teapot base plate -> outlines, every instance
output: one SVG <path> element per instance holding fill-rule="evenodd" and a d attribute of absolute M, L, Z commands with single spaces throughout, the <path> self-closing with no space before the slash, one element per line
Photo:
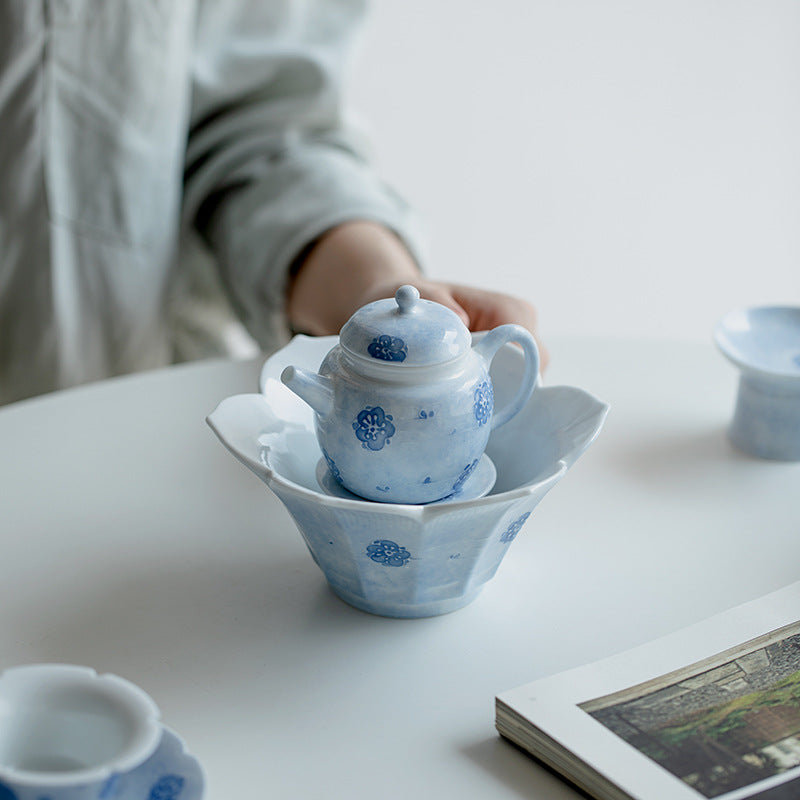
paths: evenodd
<path fill-rule="evenodd" d="M 463 483 L 459 490 L 445 497 L 427 504 L 434 505 L 471 500 L 483 497 L 489 493 L 494 486 L 497 474 L 494 463 L 487 455 L 483 453 L 476 467 Z M 320 458 L 316 468 L 316 478 L 322 492 L 329 496 L 360 501 L 364 503 L 364 498 L 351 492 L 338 482 L 331 472 L 324 458 Z"/>

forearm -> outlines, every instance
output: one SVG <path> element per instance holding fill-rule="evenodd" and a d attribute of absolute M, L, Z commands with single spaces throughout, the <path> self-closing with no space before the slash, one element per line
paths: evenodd
<path fill-rule="evenodd" d="M 356 220 L 339 225 L 326 233 L 319 239 L 300 265 L 290 284 L 287 306 L 289 318 L 293 329 L 314 335 L 336 334 L 353 313 L 364 304 L 382 296 L 391 296 L 396 288 L 404 283 L 414 283 L 421 278 L 420 269 L 400 239 L 384 226 L 373 222 Z"/>

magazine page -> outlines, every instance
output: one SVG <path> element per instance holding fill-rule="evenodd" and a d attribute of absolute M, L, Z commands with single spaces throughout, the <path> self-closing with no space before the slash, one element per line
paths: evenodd
<path fill-rule="evenodd" d="M 498 697 L 498 730 L 514 731 L 510 737 L 598 797 L 673 800 L 721 799 L 786 800 L 800 798 L 800 582 L 626 653 L 508 691 Z"/>

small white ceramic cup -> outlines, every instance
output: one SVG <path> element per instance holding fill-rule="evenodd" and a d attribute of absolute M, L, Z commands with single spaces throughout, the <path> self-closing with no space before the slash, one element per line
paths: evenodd
<path fill-rule="evenodd" d="M 157 706 L 148 695 L 132 683 L 113 675 L 98 675 L 89 668 L 56 664 L 38 664 L 9 669 L 0 675 L 0 800 L 84 800 L 114 797 L 114 780 L 147 761 L 159 745 L 163 733 Z"/>

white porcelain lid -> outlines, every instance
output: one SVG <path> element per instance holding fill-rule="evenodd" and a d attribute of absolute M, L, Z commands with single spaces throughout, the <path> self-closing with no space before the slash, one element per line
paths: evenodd
<path fill-rule="evenodd" d="M 340 345 L 353 356 L 399 367 L 439 365 L 452 360 L 468 351 L 471 346 L 471 336 L 465 325 L 453 311 L 438 303 L 422 299 L 414 286 L 404 285 L 398 289 L 393 299 L 378 300 L 359 309 L 342 328 L 340 335 Z"/>

